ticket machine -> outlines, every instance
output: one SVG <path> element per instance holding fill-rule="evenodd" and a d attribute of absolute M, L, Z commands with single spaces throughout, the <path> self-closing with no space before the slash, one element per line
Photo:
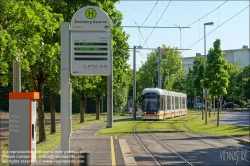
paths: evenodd
<path fill-rule="evenodd" d="M 39 92 L 14 92 L 9 94 L 9 153 L 12 153 L 9 156 L 9 165 L 31 165 L 36 159 L 36 119 L 37 99 L 39 99 Z"/>

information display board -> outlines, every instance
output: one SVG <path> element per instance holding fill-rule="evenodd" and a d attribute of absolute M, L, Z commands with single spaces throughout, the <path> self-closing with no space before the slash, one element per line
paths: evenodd
<path fill-rule="evenodd" d="M 71 74 L 75 76 L 93 76 L 98 75 L 103 76 L 107 76 L 111 75 L 111 42 L 110 44 L 111 38 L 111 34 L 106 32 L 71 32 Z"/>

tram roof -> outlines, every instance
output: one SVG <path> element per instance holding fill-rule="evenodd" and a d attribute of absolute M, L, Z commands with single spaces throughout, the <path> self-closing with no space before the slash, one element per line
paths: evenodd
<path fill-rule="evenodd" d="M 173 95 L 176 94 L 174 95 L 178 94 L 178 96 L 186 96 L 186 94 L 180 92 L 170 91 L 158 88 L 145 88 L 144 90 L 143 88 L 142 95 L 149 92 L 153 92 L 158 94 L 159 95 L 167 95 L 165 94 L 169 95 Z"/>

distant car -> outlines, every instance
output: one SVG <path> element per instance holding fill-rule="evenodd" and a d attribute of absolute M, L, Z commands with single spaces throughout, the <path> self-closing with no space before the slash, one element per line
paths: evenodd
<path fill-rule="evenodd" d="M 200 110 L 204 109 L 205 111 L 205 107 L 204 104 L 200 103 L 197 103 L 196 107 L 199 111 Z"/>
<path fill-rule="evenodd" d="M 226 103 L 222 105 L 222 109 L 233 109 L 234 107 L 234 103 L 233 102 L 230 102 Z"/>
<path fill-rule="evenodd" d="M 250 103 L 245 106 L 249 109 L 250 109 Z"/>

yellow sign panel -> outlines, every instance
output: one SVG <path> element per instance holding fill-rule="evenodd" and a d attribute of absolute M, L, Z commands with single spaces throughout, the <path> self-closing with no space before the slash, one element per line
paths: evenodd
<path fill-rule="evenodd" d="M 85 12 L 85 16 L 89 19 L 94 19 L 96 17 L 97 13 L 95 9 L 93 8 L 88 8 Z"/>

